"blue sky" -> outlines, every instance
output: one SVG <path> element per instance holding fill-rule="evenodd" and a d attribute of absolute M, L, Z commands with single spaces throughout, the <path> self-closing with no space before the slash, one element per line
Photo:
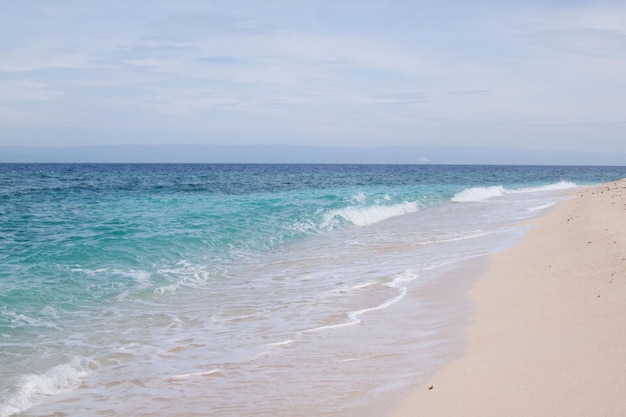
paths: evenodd
<path fill-rule="evenodd" d="M 626 153 L 626 2 L 542 1 L 342 1 L 284 0 L 216 1 L 182 0 L 172 1 L 0 0 L 0 145 L 65 146 L 104 144 L 297 144 L 344 146 L 426 145 L 496 146 Z"/>

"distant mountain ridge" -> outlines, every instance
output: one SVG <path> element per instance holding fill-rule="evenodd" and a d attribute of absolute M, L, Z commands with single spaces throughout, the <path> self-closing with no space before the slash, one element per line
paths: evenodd
<path fill-rule="evenodd" d="M 0 147 L 0 163 L 297 163 L 344 164 L 473 164 L 518 165 L 626 165 L 626 154 L 609 154 L 575 151 L 545 151 L 490 147 L 462 147 L 431 145 L 427 146 L 338 147 L 283 145 L 103 145 L 101 146 L 55 147 L 34 147 L 16 146 Z"/>

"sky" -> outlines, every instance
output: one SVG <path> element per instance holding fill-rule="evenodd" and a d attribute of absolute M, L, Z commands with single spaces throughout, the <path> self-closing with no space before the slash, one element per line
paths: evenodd
<path fill-rule="evenodd" d="M 568 150 L 626 154 L 626 1 L 568 1 L 370 0 L 175 0 L 104 0 L 0 0 L 0 146 L 56 146 L 146 144 L 276 144 L 362 147 L 426 145 L 511 147 L 539 150 Z"/>

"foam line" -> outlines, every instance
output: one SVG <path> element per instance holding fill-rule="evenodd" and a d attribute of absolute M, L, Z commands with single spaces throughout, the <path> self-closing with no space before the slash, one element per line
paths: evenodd
<path fill-rule="evenodd" d="M 402 287 L 398 285 L 401 282 L 406 282 L 414 280 L 417 276 L 410 274 L 408 271 L 399 275 L 391 282 L 383 284 L 388 287 L 398 289 L 398 295 L 395 296 L 378 305 L 350 312 L 347 314 L 348 320 L 342 323 L 317 327 L 312 329 L 304 330 L 303 333 L 308 333 L 345 327 L 361 323 L 360 316 L 366 313 L 384 309 L 396 303 L 404 298 L 407 292 L 407 287 Z"/>
<path fill-rule="evenodd" d="M 376 223 L 393 217 L 416 212 L 419 208 L 418 202 L 403 202 L 403 203 L 387 206 L 381 205 L 377 205 L 366 207 L 359 207 L 351 206 L 340 209 L 332 210 L 325 215 L 321 225 L 324 228 L 332 227 L 334 222 L 338 219 L 342 219 L 356 226 L 364 226 Z"/>
<path fill-rule="evenodd" d="M 451 198 L 451 202 L 474 202 L 483 201 L 491 198 L 498 197 L 508 194 L 516 194 L 564 190 L 578 187 L 578 185 L 572 182 L 560 181 L 562 182 L 535 187 L 530 187 L 515 189 L 507 189 L 502 186 L 478 187 L 474 187 L 463 190 Z"/>
<path fill-rule="evenodd" d="M 78 388 L 81 384 L 82 380 L 88 375 L 88 362 L 84 359 L 75 358 L 68 363 L 58 365 L 49 369 L 48 371 L 42 374 L 27 374 L 22 376 L 14 394 L 8 398 L 6 402 L 0 406 L 0 417 L 7 417 L 25 411 L 41 402 L 40 398 L 43 396 L 52 396 L 71 391 Z"/>

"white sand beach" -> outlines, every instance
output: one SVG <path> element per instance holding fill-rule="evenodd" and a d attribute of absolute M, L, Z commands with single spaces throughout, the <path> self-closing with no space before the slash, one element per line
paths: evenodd
<path fill-rule="evenodd" d="M 516 246 L 493 257 L 490 268 L 469 293 L 476 306 L 476 311 L 467 330 L 468 346 L 463 356 L 447 365 L 422 386 L 400 407 L 395 417 L 478 416 L 569 416 L 626 416 L 626 179 L 579 190 L 568 200 L 531 223 L 532 227 Z"/>

